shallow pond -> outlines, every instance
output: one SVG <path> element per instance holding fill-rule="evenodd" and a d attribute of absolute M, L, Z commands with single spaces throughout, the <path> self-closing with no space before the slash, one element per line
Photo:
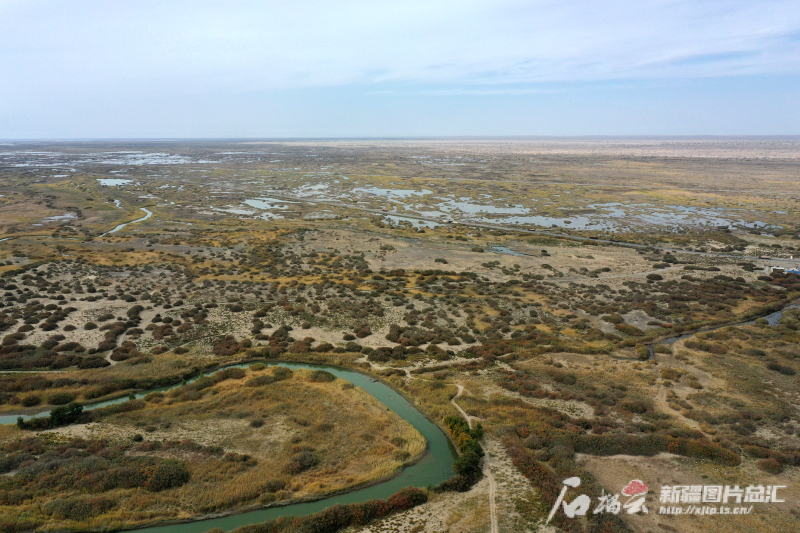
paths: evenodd
<path fill-rule="evenodd" d="M 128 184 L 134 181 L 130 179 L 116 178 L 97 178 L 97 180 L 101 185 L 106 186 L 120 186 Z"/>

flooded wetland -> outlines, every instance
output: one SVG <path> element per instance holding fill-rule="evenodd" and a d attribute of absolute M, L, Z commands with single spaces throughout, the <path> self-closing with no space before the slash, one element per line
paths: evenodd
<path fill-rule="evenodd" d="M 657 509 L 661 485 L 781 485 L 784 500 L 735 521 L 740 532 L 786 531 L 800 513 L 800 274 L 800 155 L 800 142 L 788 140 L 496 140 L 280 142 L 5 143 L 0 152 L 0 531 L 265 531 L 432 532 L 541 531 L 564 478 L 579 475 L 585 494 L 619 493 L 634 465 L 646 472 L 651 509 Z M 586 515 L 591 531 L 710 531 L 715 517 L 667 517 L 650 514 Z M 547 528 L 574 531 L 561 514 Z"/>

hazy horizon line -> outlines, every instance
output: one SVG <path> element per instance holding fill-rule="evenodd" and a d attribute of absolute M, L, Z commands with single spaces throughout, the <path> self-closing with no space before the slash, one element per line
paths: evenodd
<path fill-rule="evenodd" d="M 472 135 L 454 136 L 374 136 L 310 137 L 177 137 L 128 137 L 64 138 L 12 138 L 0 139 L 0 147 L 4 144 L 41 143 L 139 142 L 284 142 L 307 141 L 434 141 L 469 140 L 473 141 L 488 140 L 522 141 L 531 140 L 650 140 L 736 140 L 740 141 L 753 140 L 783 140 L 800 141 L 800 135 L 787 135 L 778 134 L 774 135 L 518 135 L 504 136 L 494 135 L 478 136 Z"/>

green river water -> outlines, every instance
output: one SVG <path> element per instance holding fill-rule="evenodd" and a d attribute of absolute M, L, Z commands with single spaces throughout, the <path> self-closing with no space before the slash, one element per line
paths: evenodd
<path fill-rule="evenodd" d="M 441 429 L 429 420 L 401 395 L 383 383 L 360 373 L 326 365 L 281 362 L 267 364 L 273 366 L 281 366 L 293 369 L 323 369 L 362 388 L 417 429 L 427 441 L 428 446 L 425 455 L 416 463 L 402 470 L 397 476 L 372 486 L 310 502 L 298 503 L 183 523 L 136 529 L 141 533 L 202 533 L 216 527 L 228 531 L 243 526 L 272 520 L 284 516 L 303 516 L 315 513 L 335 504 L 346 504 L 363 502 L 372 499 L 385 499 L 406 486 L 423 487 L 436 485 L 453 476 L 452 464 L 457 455 L 453 446 Z M 85 409 L 93 409 L 127 401 L 127 397 L 85 406 Z M 18 415 L 0 416 L 0 423 L 5 424 L 15 423 Z M 142 391 L 135 394 L 138 399 L 153 391 Z M 165 391 L 180 385 L 155 390 Z M 47 416 L 47 412 L 33 416 Z M 232 365 L 239 367 L 245 367 L 250 365 Z"/>

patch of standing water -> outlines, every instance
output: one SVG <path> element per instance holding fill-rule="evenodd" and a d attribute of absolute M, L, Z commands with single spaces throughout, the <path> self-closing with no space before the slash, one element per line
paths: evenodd
<path fill-rule="evenodd" d="M 311 196 L 318 192 L 323 192 L 328 190 L 329 186 L 328 184 L 318 184 L 314 185 L 305 185 L 301 186 L 296 189 L 295 194 L 302 197 Z"/>
<path fill-rule="evenodd" d="M 120 186 L 128 184 L 134 181 L 129 179 L 115 178 L 97 178 L 97 182 L 98 180 L 102 186 Z"/>
<path fill-rule="evenodd" d="M 268 197 L 257 198 L 244 201 L 245 204 L 258 209 L 288 209 L 290 204 L 296 204 L 300 202 L 284 200 Z"/>
<path fill-rule="evenodd" d="M 583 216 L 575 216 L 564 218 L 560 218 L 544 216 L 533 216 L 520 216 L 508 217 L 501 219 L 492 219 L 484 217 L 480 220 L 481 222 L 498 224 L 503 223 L 530 224 L 545 227 L 550 227 L 555 226 L 564 228 L 581 229 L 592 229 L 610 231 L 616 226 L 611 223 L 605 223 Z"/>
<path fill-rule="evenodd" d="M 251 210 L 240 209 L 234 208 L 228 208 L 224 209 L 220 208 L 213 208 L 212 206 L 211 210 L 212 209 L 216 211 L 229 213 L 233 214 L 244 215 L 252 215 L 256 213 Z"/>
<path fill-rule="evenodd" d="M 418 191 L 407 189 L 390 189 L 371 186 L 372 187 L 359 187 L 352 190 L 352 194 L 359 194 L 363 196 L 365 194 L 386 197 L 409 198 L 415 196 L 424 196 L 432 193 L 433 191 L 426 189 L 422 189 Z"/>
<path fill-rule="evenodd" d="M 506 254 L 510 255 L 523 257 L 530 254 L 524 254 L 510 249 L 502 246 L 494 246 L 489 248 L 489 250 L 498 253 Z"/>
<path fill-rule="evenodd" d="M 414 218 L 395 215 L 384 215 L 384 217 L 390 220 L 396 224 L 404 221 L 409 222 L 415 227 L 424 227 L 432 229 L 436 227 L 441 226 L 441 224 L 433 221 L 423 220 Z"/>
<path fill-rule="evenodd" d="M 283 219 L 284 217 L 278 214 L 273 213 L 266 211 L 265 211 L 258 215 L 254 218 L 260 218 L 267 221 L 274 220 Z"/>
<path fill-rule="evenodd" d="M 470 198 L 463 197 L 458 200 L 450 199 L 439 203 L 437 206 L 439 210 L 447 212 L 460 211 L 464 213 L 473 214 L 525 214 L 529 213 L 529 208 L 521 205 L 498 206 L 472 203 L 467 201 Z"/>
<path fill-rule="evenodd" d="M 59 215 L 48 217 L 41 220 L 44 222 L 52 222 L 59 221 L 77 219 L 77 215 L 74 213 L 66 213 L 63 215 Z"/>

